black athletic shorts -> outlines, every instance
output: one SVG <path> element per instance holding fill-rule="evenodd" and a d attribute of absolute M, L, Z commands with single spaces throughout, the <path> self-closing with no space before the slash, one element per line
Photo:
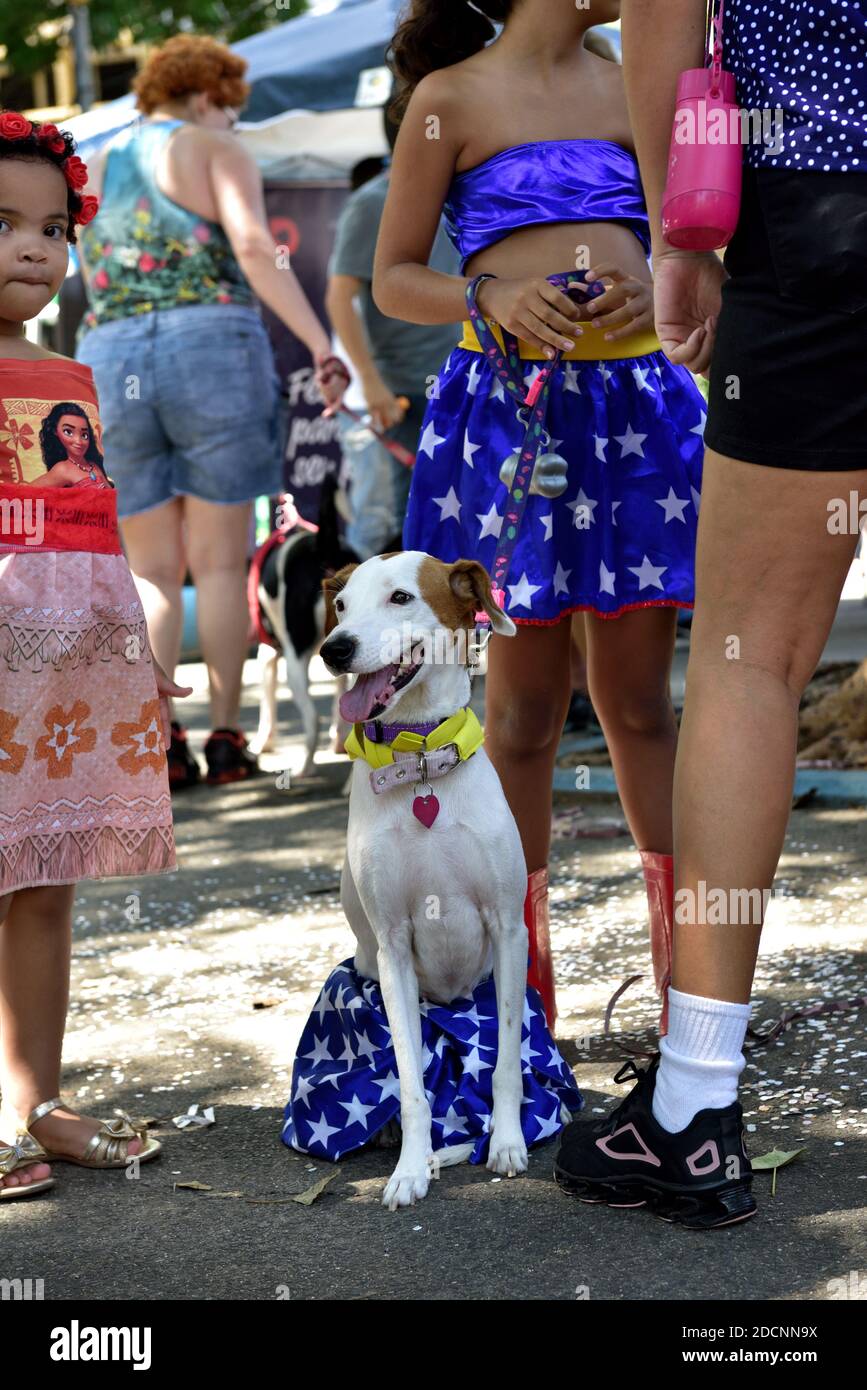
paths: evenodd
<path fill-rule="evenodd" d="M 741 218 L 724 260 L 731 277 L 722 288 L 722 305 L 710 375 L 706 445 L 720 454 L 761 465 L 815 471 L 867 469 L 867 174 L 745 168 Z"/>

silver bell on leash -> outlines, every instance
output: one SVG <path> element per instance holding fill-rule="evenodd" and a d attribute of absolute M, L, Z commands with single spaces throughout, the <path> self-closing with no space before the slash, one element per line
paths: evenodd
<path fill-rule="evenodd" d="M 542 495 L 547 498 L 554 498 L 563 493 L 567 486 L 568 462 L 554 451 L 538 455 L 529 490 L 530 494 Z M 520 457 L 520 451 L 516 450 L 506 458 L 501 467 L 499 475 L 501 481 L 511 488 Z"/>

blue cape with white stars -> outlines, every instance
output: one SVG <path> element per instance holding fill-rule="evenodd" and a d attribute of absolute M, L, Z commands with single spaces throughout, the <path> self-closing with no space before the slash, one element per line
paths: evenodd
<path fill-rule="evenodd" d="M 282 1136 L 285 1145 L 332 1161 L 367 1145 L 388 1122 L 400 1118 L 399 1085 L 395 1057 L 379 984 L 358 974 L 349 959 L 330 973 L 302 1035 L 293 1068 L 291 1097 L 286 1107 Z M 486 1161 L 492 1105 L 492 1076 L 497 1054 L 496 996 L 492 975 L 478 984 L 471 997 L 446 1007 L 424 1001 L 420 1003 L 425 1087 L 432 1110 L 432 1137 L 434 1151 L 473 1142 L 470 1163 Z M 563 1111 L 574 1113 L 582 1107 L 582 1097 L 549 1032 L 538 993 L 528 985 L 525 999 L 521 1056 L 524 1098 L 520 1120 L 528 1147 L 556 1135 L 564 1124 Z"/>
<path fill-rule="evenodd" d="M 507 575 L 505 610 L 516 623 L 552 623 L 581 608 L 611 619 L 631 609 L 660 605 L 690 608 L 694 601 L 694 556 L 703 460 L 704 400 L 689 372 L 659 351 L 641 356 L 603 361 L 562 361 L 553 371 L 541 453 Z M 527 424 L 484 355 L 468 349 L 454 348 L 434 383 L 419 441 L 403 535 L 404 548 L 427 552 L 440 560 L 477 559 L 490 574 L 500 537 L 510 483 Z M 542 368 L 540 362 L 523 362 L 524 381 L 529 385 Z"/>

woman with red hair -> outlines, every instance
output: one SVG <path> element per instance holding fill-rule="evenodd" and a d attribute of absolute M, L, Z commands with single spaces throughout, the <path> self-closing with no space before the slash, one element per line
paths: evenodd
<path fill-rule="evenodd" d="M 253 297 L 258 297 L 307 345 L 315 361 L 317 383 L 330 404 L 342 395 L 345 369 L 331 356 L 330 341 L 291 269 L 280 263 L 267 222 L 260 171 L 231 130 L 250 90 L 243 78 L 247 63 L 212 38 L 180 34 L 154 53 L 134 83 L 141 118 L 113 139 L 90 167 L 89 193 L 100 195 L 100 215 L 82 238 L 81 253 L 92 309 L 77 357 L 92 367 L 100 392 L 108 470 L 116 481 L 123 537 L 160 662 L 171 673 L 179 658 L 183 622 L 182 583 L 188 569 L 196 584 L 199 637 L 209 672 L 212 732 L 205 746 L 209 783 L 221 783 L 250 777 L 258 767 L 237 724 L 248 627 L 245 576 L 251 505 L 256 496 L 276 493 L 282 484 L 277 379 L 269 341 Z M 201 775 L 179 724 L 173 722 L 169 765 L 173 790 L 189 785 Z"/>

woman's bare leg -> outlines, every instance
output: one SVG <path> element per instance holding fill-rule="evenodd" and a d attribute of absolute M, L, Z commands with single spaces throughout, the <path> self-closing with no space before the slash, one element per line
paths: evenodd
<path fill-rule="evenodd" d="M 1 1135 L 9 1140 L 36 1105 L 59 1095 L 62 1046 L 67 1015 L 74 885 L 25 889 L 15 893 L 0 929 L 0 1087 L 2 1091 Z M 62 1108 L 34 1123 L 33 1136 L 48 1149 L 81 1155 L 99 1123 Z M 139 1152 L 140 1140 L 132 1140 L 129 1149 L 132 1154 Z"/>
<path fill-rule="evenodd" d="M 252 504 L 220 505 L 187 496 L 185 504 L 187 554 L 196 589 L 198 632 L 209 675 L 212 728 L 236 728 L 239 715 L 243 666 L 247 651 L 250 623 L 246 592 L 246 569 Z"/>
<path fill-rule="evenodd" d="M 677 725 L 670 697 L 669 683 L 676 627 L 676 609 L 650 608 L 622 614 L 618 619 L 602 619 L 593 614 L 586 614 L 589 694 L 605 735 L 624 812 L 638 848 L 669 855 L 672 848 L 672 790 L 677 739 Z"/>
<path fill-rule="evenodd" d="M 184 552 L 182 499 L 177 498 L 154 509 L 127 518 L 121 522 L 121 530 L 131 570 L 141 597 L 152 648 L 157 660 L 169 675 L 173 675 L 180 656 L 183 627 L 182 588 L 186 565 Z"/>
<path fill-rule="evenodd" d="M 486 690 L 486 748 L 498 773 L 521 836 L 528 873 L 547 866 L 550 846 L 553 770 L 571 693 L 570 672 L 571 625 L 568 617 L 551 626 L 520 626 L 516 638 L 493 636 L 490 641 Z"/>
<path fill-rule="evenodd" d="M 699 904 L 699 883 L 727 890 L 768 890 L 772 885 L 789 817 L 795 766 L 799 699 L 822 654 L 858 537 L 830 532 L 828 501 L 867 491 L 867 472 L 815 473 L 779 469 L 738 462 L 707 451 L 697 551 L 697 600 L 692 630 L 686 701 L 677 754 L 674 797 L 675 887 L 695 895 L 688 901 Z M 676 911 L 673 983 L 678 992 L 741 1003 L 749 1001 L 760 932 L 760 925 L 709 926 L 702 920 L 678 927 Z"/>

